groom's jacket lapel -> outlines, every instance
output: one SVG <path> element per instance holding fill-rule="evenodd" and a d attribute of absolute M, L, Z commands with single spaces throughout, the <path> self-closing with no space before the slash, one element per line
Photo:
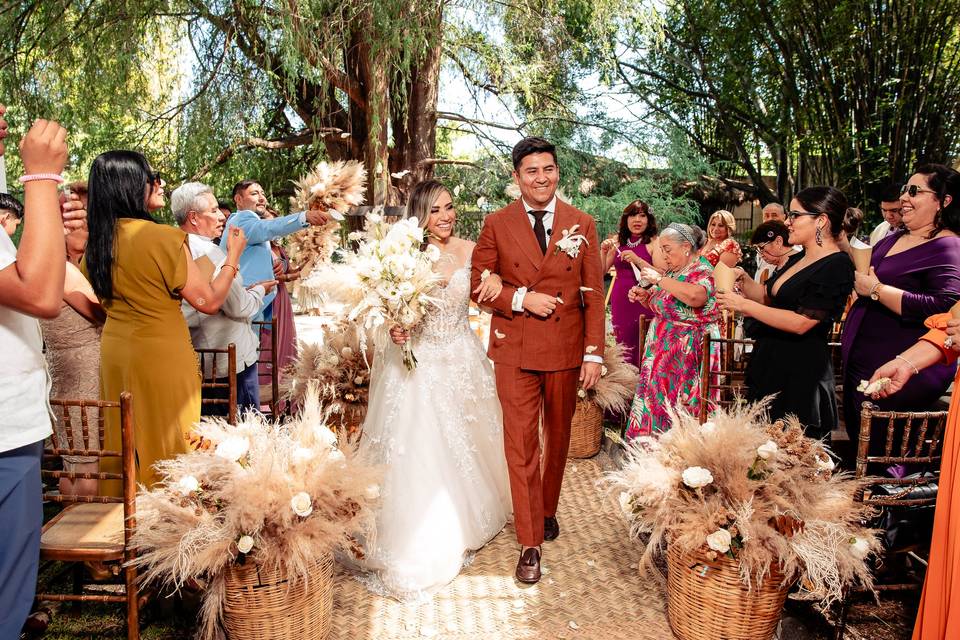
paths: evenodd
<path fill-rule="evenodd" d="M 507 221 L 506 228 L 524 254 L 531 262 L 535 269 L 539 269 L 544 257 L 541 253 L 530 220 L 520 199 L 510 205 L 507 214 Z"/>
<path fill-rule="evenodd" d="M 562 238 L 562 231 L 570 228 L 575 224 L 577 217 L 575 211 L 565 203 L 558 199 L 556 204 L 551 233 L 551 238 L 545 255 L 543 255 L 538 267 L 539 271 L 537 276 L 531 284 L 534 285 L 542 279 L 547 271 L 547 268 L 555 258 L 557 253 L 556 242 Z"/>

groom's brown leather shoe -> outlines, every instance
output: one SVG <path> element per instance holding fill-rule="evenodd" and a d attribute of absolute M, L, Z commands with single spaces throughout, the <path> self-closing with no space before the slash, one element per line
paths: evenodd
<path fill-rule="evenodd" d="M 516 569 L 516 577 L 519 582 L 527 584 L 535 584 L 541 579 L 540 558 L 541 554 L 539 549 L 533 547 L 522 551 Z"/>
<path fill-rule="evenodd" d="M 560 528 L 557 520 L 555 516 L 550 517 L 545 517 L 544 524 L 544 540 L 549 541 L 555 540 L 560 535 Z"/>

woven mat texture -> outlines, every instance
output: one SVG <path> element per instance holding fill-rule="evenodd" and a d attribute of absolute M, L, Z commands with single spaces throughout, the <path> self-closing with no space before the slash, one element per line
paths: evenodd
<path fill-rule="evenodd" d="M 453 582 L 435 594 L 431 602 L 405 603 L 369 593 L 363 586 L 340 571 L 336 577 L 331 640 L 386 640 L 416 638 L 505 640 L 526 639 L 669 640 L 672 636 L 666 619 L 665 594 L 655 579 L 641 577 L 637 569 L 641 551 L 636 542 L 628 539 L 626 523 L 619 515 L 615 498 L 607 496 L 595 485 L 609 459 L 602 453 L 594 459 L 568 461 L 558 514 L 562 534 L 556 541 L 544 543 L 543 577 L 539 585 L 520 585 L 513 577 L 519 550 L 511 524 L 477 554 L 473 562 Z"/>

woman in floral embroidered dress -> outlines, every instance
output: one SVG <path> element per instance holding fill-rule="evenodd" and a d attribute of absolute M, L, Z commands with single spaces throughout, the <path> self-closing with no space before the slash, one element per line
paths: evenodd
<path fill-rule="evenodd" d="M 698 253 L 705 241 L 704 232 L 696 227 L 673 223 L 660 234 L 660 243 L 667 270 L 664 274 L 648 268 L 642 272 L 644 279 L 655 284 L 650 290 L 644 290 L 636 287 L 631 290 L 631 297 L 646 304 L 654 313 L 640 368 L 640 379 L 631 410 L 627 434 L 628 439 L 668 430 L 671 425 L 668 408 L 675 405 L 693 413 L 699 412 L 701 404 L 701 377 L 703 342 L 708 334 L 719 338 L 719 312 L 715 305 L 715 287 L 710 263 Z M 719 371 L 719 353 L 712 350 L 710 357 L 710 371 Z"/>
<path fill-rule="evenodd" d="M 710 216 L 707 226 L 707 241 L 699 251 L 700 255 L 707 259 L 712 267 L 716 267 L 719 261 L 732 268 L 742 260 L 742 251 L 734 236 L 736 229 L 736 222 L 733 214 L 725 210 L 718 210 Z"/>

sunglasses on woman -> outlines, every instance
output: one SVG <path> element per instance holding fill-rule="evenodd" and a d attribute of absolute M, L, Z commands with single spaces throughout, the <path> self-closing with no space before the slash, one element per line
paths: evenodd
<path fill-rule="evenodd" d="M 902 196 L 905 194 L 909 195 L 910 198 L 916 197 L 918 193 L 936 193 L 936 191 L 929 189 L 925 189 L 917 185 L 911 184 L 901 186 L 900 195 Z"/>

